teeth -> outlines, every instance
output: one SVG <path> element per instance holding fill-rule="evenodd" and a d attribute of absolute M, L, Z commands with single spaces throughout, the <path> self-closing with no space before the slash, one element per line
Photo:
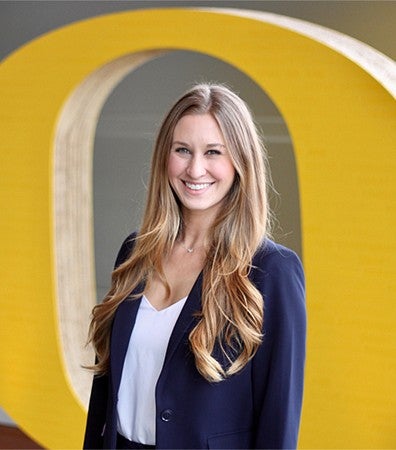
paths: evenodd
<path fill-rule="evenodd" d="M 191 189 L 194 190 L 201 190 L 206 188 L 210 186 L 212 184 L 210 183 L 194 184 L 186 182 L 185 181 L 186 186 Z"/>

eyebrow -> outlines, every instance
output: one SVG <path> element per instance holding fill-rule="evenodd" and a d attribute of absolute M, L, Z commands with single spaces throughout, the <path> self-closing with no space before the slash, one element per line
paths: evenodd
<path fill-rule="evenodd" d="M 219 143 L 209 143 L 208 145 L 207 143 L 207 148 L 220 147 L 227 147 L 223 144 Z M 182 145 L 188 147 L 189 147 L 189 144 L 181 141 L 175 141 L 171 144 L 174 145 Z"/>

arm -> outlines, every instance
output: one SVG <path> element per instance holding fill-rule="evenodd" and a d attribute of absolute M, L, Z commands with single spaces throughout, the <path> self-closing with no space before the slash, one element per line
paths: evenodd
<path fill-rule="evenodd" d="M 263 256 L 259 265 L 257 286 L 264 296 L 264 335 L 263 342 L 253 361 L 253 378 L 256 425 L 255 448 L 296 448 L 297 443 L 302 402 L 305 355 L 306 321 L 304 276 L 301 263 L 297 256 L 290 250 L 281 247 L 281 250 L 275 250 Z"/>
<path fill-rule="evenodd" d="M 94 449 L 103 448 L 103 437 L 105 429 L 106 417 L 108 404 L 109 388 L 109 377 L 107 374 L 101 376 L 95 375 L 93 379 L 92 387 L 89 405 L 83 448 L 86 449 Z M 131 251 L 132 251 L 135 234 L 132 234 L 124 241 L 118 253 L 115 264 L 115 268 L 117 267 L 129 257 Z"/>
<path fill-rule="evenodd" d="M 102 376 L 94 376 L 89 404 L 87 420 L 84 440 L 83 449 L 96 449 L 103 448 L 103 435 L 105 426 L 108 395 L 108 378 L 107 374 Z"/>

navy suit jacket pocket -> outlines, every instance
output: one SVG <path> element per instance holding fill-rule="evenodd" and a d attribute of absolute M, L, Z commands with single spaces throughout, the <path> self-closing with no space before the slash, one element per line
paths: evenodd
<path fill-rule="evenodd" d="M 252 448 L 252 430 L 246 430 L 242 431 L 212 435 L 208 439 L 208 449 L 248 449 Z"/>

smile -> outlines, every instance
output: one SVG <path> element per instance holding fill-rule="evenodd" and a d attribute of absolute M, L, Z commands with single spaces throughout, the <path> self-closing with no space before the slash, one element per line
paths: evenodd
<path fill-rule="evenodd" d="M 184 184 L 190 189 L 198 191 L 198 190 L 202 190 L 208 187 L 214 183 L 199 183 L 201 184 L 190 183 L 186 181 L 184 181 Z"/>

